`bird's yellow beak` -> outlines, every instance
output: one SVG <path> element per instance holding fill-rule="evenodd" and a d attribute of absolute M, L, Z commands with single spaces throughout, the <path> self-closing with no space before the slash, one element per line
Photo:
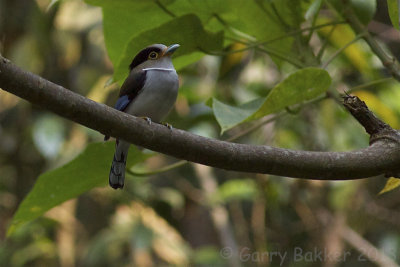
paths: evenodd
<path fill-rule="evenodd" d="M 164 57 L 165 56 L 169 56 L 173 54 L 180 46 L 179 44 L 175 44 L 168 46 L 163 52 L 162 56 Z"/>

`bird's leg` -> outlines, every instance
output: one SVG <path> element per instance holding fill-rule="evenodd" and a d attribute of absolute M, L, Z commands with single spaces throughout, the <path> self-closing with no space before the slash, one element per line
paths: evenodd
<path fill-rule="evenodd" d="M 145 116 L 140 116 L 139 118 L 144 119 L 150 126 L 152 122 L 152 121 L 149 117 Z"/>
<path fill-rule="evenodd" d="M 172 125 L 168 124 L 170 123 L 165 122 L 163 123 L 162 124 L 168 128 L 170 130 L 174 129 L 173 128 Z"/>

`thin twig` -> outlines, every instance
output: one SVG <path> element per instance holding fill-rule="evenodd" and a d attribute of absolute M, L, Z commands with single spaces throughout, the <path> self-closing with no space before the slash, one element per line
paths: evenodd
<path fill-rule="evenodd" d="M 286 113 L 282 112 L 272 117 L 266 117 L 262 119 L 258 122 L 242 131 L 232 136 L 225 140 L 225 141 L 230 142 L 232 142 L 256 130 L 262 126 L 272 122 L 282 117 L 288 113 Z"/>
<path fill-rule="evenodd" d="M 367 259 L 383 267 L 400 267 L 394 261 L 383 252 L 378 249 L 372 244 L 355 231 L 343 221 L 337 231 L 341 238 L 347 242 L 347 243 L 366 257 L 359 257 L 358 260 L 361 261 L 366 261 Z M 329 226 L 334 217 L 329 211 L 322 209 L 319 212 L 320 216 L 318 216 L 319 220 L 325 227 Z"/>
<path fill-rule="evenodd" d="M 321 59 L 325 51 L 325 50 L 329 43 L 329 39 L 335 30 L 336 29 L 336 25 L 334 25 L 330 30 L 327 36 L 326 36 L 322 45 L 318 52 L 316 57 L 318 61 L 321 61 Z"/>
<path fill-rule="evenodd" d="M 364 33 L 357 35 L 355 38 L 339 49 L 321 66 L 321 68 L 326 69 L 329 64 L 341 53 L 347 48 L 351 45 L 358 41 L 359 40 L 363 37 L 365 33 Z"/>
<path fill-rule="evenodd" d="M 306 66 L 301 62 L 297 60 L 295 60 L 289 57 L 285 56 L 280 53 L 269 48 L 263 47 L 264 48 L 258 47 L 256 47 L 256 49 L 262 52 L 266 53 L 270 55 L 285 61 L 289 63 L 298 68 L 305 68 Z"/>
<path fill-rule="evenodd" d="M 256 38 L 245 33 L 233 27 L 223 20 L 222 17 L 217 14 L 213 14 L 213 15 L 217 20 L 219 22 L 228 30 L 232 32 L 234 34 L 240 37 L 240 38 L 244 38 L 250 41 L 256 41 Z"/>
<path fill-rule="evenodd" d="M 252 48 L 262 45 L 266 45 L 280 40 L 283 39 L 288 38 L 290 37 L 307 31 L 314 30 L 330 26 L 335 26 L 340 24 L 344 24 L 347 22 L 343 21 L 332 21 L 334 22 L 330 22 L 317 25 L 308 27 L 305 27 L 301 29 L 292 31 L 274 38 L 266 40 L 267 41 L 260 41 L 251 43 L 247 43 L 250 45 L 247 47 Z M 238 40 L 232 37 L 227 36 L 224 38 L 229 39 L 231 39 L 235 41 L 237 41 Z"/>
<path fill-rule="evenodd" d="M 374 86 L 378 84 L 383 83 L 390 81 L 393 81 L 393 77 L 388 77 L 390 78 L 384 78 L 376 80 L 370 82 L 355 86 L 351 88 L 347 91 L 347 93 L 351 93 L 355 91 L 361 90 L 369 87 Z"/>
<path fill-rule="evenodd" d="M 199 165 L 195 165 L 194 168 L 201 188 L 203 192 L 204 196 L 207 201 L 205 204 L 210 209 L 210 213 L 212 221 L 217 232 L 223 247 L 220 253 L 224 253 L 224 250 L 228 250 L 229 254 L 227 258 L 225 254 L 220 254 L 226 258 L 229 263 L 229 266 L 238 267 L 242 266 L 239 256 L 239 247 L 236 241 L 229 218 L 229 214 L 226 208 L 220 203 L 212 201 L 213 196 L 217 193 L 218 188 L 218 184 L 210 167 Z"/>
<path fill-rule="evenodd" d="M 174 18 L 176 17 L 176 15 L 165 7 L 159 0 L 155 0 L 156 5 L 160 7 L 160 9 L 164 11 L 167 14 Z"/>
<path fill-rule="evenodd" d="M 342 0 L 343 6 L 346 7 L 343 11 L 344 16 L 350 26 L 356 34 L 363 34 L 363 38 L 377 57 L 380 59 L 384 67 L 388 69 L 391 74 L 396 80 L 400 81 L 400 67 L 399 63 L 393 55 L 387 54 L 390 52 L 385 51 L 382 47 L 371 35 L 366 29 L 366 28 L 360 21 L 347 0 Z M 331 8 L 335 8 L 332 5 Z"/>
<path fill-rule="evenodd" d="M 321 2 L 316 13 L 315 14 L 312 19 L 311 26 L 314 29 L 310 30 L 310 31 L 306 39 L 307 41 L 307 43 L 309 43 L 314 32 L 315 26 L 317 25 L 315 25 L 317 21 L 318 16 L 322 6 L 322 2 Z"/>
<path fill-rule="evenodd" d="M 153 171 L 139 172 L 131 169 L 127 169 L 126 172 L 132 175 L 137 176 L 148 176 L 157 174 L 172 170 L 180 167 L 189 162 L 185 160 L 181 160 L 166 166 Z"/>
<path fill-rule="evenodd" d="M 346 224 L 340 232 L 341 237 L 351 245 L 355 249 L 357 250 L 366 257 L 361 259 L 364 261 L 368 259 L 372 262 L 374 262 L 380 266 L 385 267 L 400 267 L 393 260 L 384 253 L 378 249 L 372 244 L 347 225 Z"/>

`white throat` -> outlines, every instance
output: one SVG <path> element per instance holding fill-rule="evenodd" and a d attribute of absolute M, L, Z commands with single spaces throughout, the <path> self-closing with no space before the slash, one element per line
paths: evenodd
<path fill-rule="evenodd" d="M 166 71 L 171 71 L 175 72 L 176 71 L 175 69 L 167 68 L 145 68 L 143 69 L 144 71 L 151 70 Z"/>

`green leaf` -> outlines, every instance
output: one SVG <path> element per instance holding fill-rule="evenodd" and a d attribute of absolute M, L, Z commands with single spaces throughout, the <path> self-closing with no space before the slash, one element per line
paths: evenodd
<path fill-rule="evenodd" d="M 264 4 L 265 9 L 269 9 L 269 11 L 264 14 L 269 15 L 272 19 L 276 18 L 278 23 L 284 30 L 285 24 L 291 26 L 293 31 L 294 28 L 300 29 L 301 24 L 304 20 L 304 12 L 302 6 L 303 1 L 283 0 L 274 0 L 270 1 L 258 1 Z"/>
<path fill-rule="evenodd" d="M 387 181 L 384 187 L 379 193 L 379 195 L 387 192 L 391 191 L 400 186 L 400 179 L 392 177 L 390 177 Z"/>
<path fill-rule="evenodd" d="M 116 66 L 120 58 L 122 52 L 125 48 L 130 38 L 164 23 L 172 18 L 171 16 L 157 6 L 156 1 L 128 0 L 84 0 L 89 4 L 103 7 L 102 8 L 103 16 L 103 26 L 105 42 L 108 54 L 113 65 Z M 147 43 L 142 48 L 148 45 Z"/>
<path fill-rule="evenodd" d="M 346 5 L 350 4 L 351 7 L 355 14 L 363 24 L 368 24 L 368 23 L 373 17 L 375 13 L 376 9 L 376 0 L 350 0 L 349 3 L 344 4 L 344 1 L 340 0 L 329 0 L 329 2 L 340 15 L 343 15 L 347 7 Z"/>
<path fill-rule="evenodd" d="M 300 27 L 300 23 L 294 25 L 292 21 L 297 21 L 301 13 L 297 11 L 297 15 L 293 16 L 293 11 L 291 7 L 296 8 L 298 5 L 297 1 L 288 0 L 260 1 L 236 0 L 228 0 L 225 5 L 229 7 L 230 12 L 220 15 L 226 24 L 244 33 L 253 37 L 259 42 L 266 42 L 265 47 L 280 54 L 286 55 L 298 59 L 297 55 L 292 53 L 293 36 L 289 35 L 285 38 L 280 38 L 295 28 Z M 282 60 L 274 56 L 271 56 L 275 63 L 280 64 Z M 287 27 L 282 23 L 291 24 L 291 27 Z"/>
<path fill-rule="evenodd" d="M 351 63 L 354 67 L 358 69 L 360 72 L 368 77 L 375 75 L 374 70 L 371 63 L 372 62 L 371 55 L 370 51 L 365 48 L 360 42 L 356 42 L 347 47 L 342 53 Z M 341 24 L 333 26 L 320 28 L 318 32 L 323 35 L 328 39 L 330 43 L 338 49 L 340 49 L 356 38 L 356 36 L 354 32 L 350 26 Z M 322 17 L 317 20 L 318 24 L 322 24 L 332 22 L 331 20 Z M 334 28 L 333 32 L 330 31 Z"/>
<path fill-rule="evenodd" d="M 308 68 L 302 69 L 293 73 L 271 90 L 263 104 L 248 120 L 252 120 L 260 118 L 264 116 L 281 110 L 289 106 L 313 99 L 326 91 L 329 87 L 331 83 L 331 79 L 327 71 L 317 68 L 312 67 Z"/>
<path fill-rule="evenodd" d="M 234 179 L 226 182 L 221 185 L 218 190 L 218 199 L 226 203 L 232 200 L 253 200 L 257 193 L 257 186 L 254 180 L 248 179 Z"/>
<path fill-rule="evenodd" d="M 101 6 L 103 13 L 103 23 L 105 42 L 108 54 L 116 72 L 114 78 L 115 81 L 120 81 L 124 79 L 127 74 L 128 66 L 131 61 L 138 51 L 151 44 L 156 43 L 163 43 L 167 45 L 175 43 L 179 43 L 181 47 L 174 59 L 175 68 L 179 69 L 187 65 L 197 61 L 205 55 L 199 51 L 221 50 L 223 38 L 222 32 L 223 26 L 215 27 L 211 28 L 214 32 L 219 31 L 221 32 L 213 35 L 205 33 L 202 23 L 208 23 L 216 11 L 223 13 L 223 8 L 228 9 L 221 1 L 206 1 L 199 3 L 195 1 L 177 0 L 146 1 L 136 0 L 84 0 L 89 4 Z M 182 19 L 173 16 L 184 16 L 189 14 L 192 18 Z"/>
<path fill-rule="evenodd" d="M 138 52 L 149 44 L 154 43 L 159 43 L 170 44 L 177 43 L 182 45 L 176 53 L 176 58 L 184 55 L 188 56 L 185 59 L 179 62 L 180 66 L 193 62 L 193 60 L 198 60 L 201 55 L 200 53 L 192 54 L 197 51 L 218 51 L 222 49 L 223 43 L 223 32 L 213 33 L 205 31 L 201 22 L 197 16 L 190 14 L 188 14 L 172 20 L 158 27 L 133 37 L 124 49 L 121 59 L 116 66 L 114 76 L 115 80 L 122 80 L 128 75 L 128 69 L 127 67 Z"/>
<path fill-rule="evenodd" d="M 113 142 L 95 143 L 89 144 L 83 152 L 70 162 L 56 169 L 47 172 L 39 176 L 33 188 L 20 205 L 16 213 L 13 218 L 7 234 L 9 237 L 18 227 L 27 222 L 37 218 L 50 209 L 62 203 L 67 200 L 74 198 L 95 187 L 100 187 L 108 185 L 108 175 L 115 146 Z M 127 167 L 143 161 L 149 156 L 139 151 L 136 147 L 131 146 L 127 163 Z"/>
<path fill-rule="evenodd" d="M 322 2 L 322 0 L 314 0 L 307 10 L 304 17 L 305 17 L 306 20 L 312 19 L 317 13 L 320 9 Z"/>
<path fill-rule="evenodd" d="M 317 68 L 306 68 L 295 72 L 290 75 L 284 80 L 273 88 L 266 98 L 262 98 L 254 100 L 240 106 L 236 107 L 225 104 L 213 98 L 213 112 L 221 128 L 221 133 L 245 121 L 251 121 L 279 111 L 289 106 L 313 99 L 327 90 L 331 82 L 331 79 L 329 75 L 325 70 Z"/>
<path fill-rule="evenodd" d="M 265 45 L 269 49 L 279 54 L 297 56 L 291 52 L 293 41 L 293 36 L 289 35 L 285 38 L 281 38 L 284 33 L 299 27 L 302 17 L 302 12 L 297 10 L 298 3 L 293 4 L 293 0 L 265 1 L 231 0 L 208 0 L 198 1 L 176 0 L 145 1 L 139 0 L 85 0 L 88 4 L 102 6 L 105 43 L 111 61 L 118 70 L 116 77 L 121 80 L 126 75 L 121 75 L 120 70 L 127 72 L 127 65 L 122 65 L 122 61 L 126 56 L 131 60 L 139 50 L 153 43 L 163 43 L 167 44 L 178 43 L 182 45 L 181 49 L 193 40 L 192 36 L 196 35 L 196 27 L 190 24 L 181 24 L 167 30 L 167 32 L 153 31 L 162 25 L 182 16 L 190 14 L 197 17 L 202 22 L 202 28 L 215 33 L 223 30 L 226 35 L 237 38 L 236 33 L 241 32 L 250 37 L 254 37 L 259 41 L 275 40 Z M 153 32 L 152 38 L 144 42 L 139 36 L 149 31 Z M 162 37 L 167 37 L 171 32 L 181 38 L 173 40 L 162 41 Z M 192 57 L 188 56 L 186 64 L 194 62 L 199 59 L 199 54 Z M 192 28 L 195 32 L 185 37 L 185 29 Z M 134 43 L 137 47 L 128 50 L 133 54 L 127 54 L 128 45 Z M 281 17 L 292 26 L 286 27 L 280 22 Z M 177 69 L 183 66 L 175 63 L 177 59 L 173 59 Z M 282 61 L 275 56 L 271 57 L 277 62 Z M 194 51 L 201 52 L 201 47 L 196 47 Z M 233 42 L 225 40 L 225 45 Z M 279 14 L 279 19 L 275 13 L 275 9 Z M 205 51 L 212 51 L 209 46 Z M 178 51 L 177 56 L 183 55 Z"/>
<path fill-rule="evenodd" d="M 400 30 L 399 19 L 399 4 L 398 0 L 387 0 L 388 10 L 389 15 L 393 26 L 398 30 Z"/>
<path fill-rule="evenodd" d="M 368 23 L 373 17 L 376 11 L 376 0 L 351 0 L 351 4 L 357 16 L 363 24 L 368 24 Z"/>
<path fill-rule="evenodd" d="M 227 130 L 232 128 L 238 124 L 245 121 L 248 118 L 258 110 L 264 102 L 266 98 L 261 98 L 253 100 L 237 107 L 228 105 L 221 102 L 214 98 L 212 100 L 212 108 L 217 121 L 221 128 L 221 134 Z"/>

